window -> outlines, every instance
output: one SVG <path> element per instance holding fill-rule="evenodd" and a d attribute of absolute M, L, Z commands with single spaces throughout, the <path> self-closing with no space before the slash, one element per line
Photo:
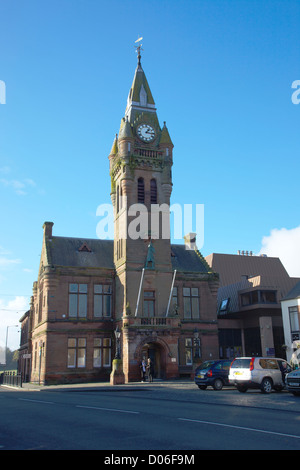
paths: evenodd
<path fill-rule="evenodd" d="M 117 186 L 117 214 L 119 211 L 119 186 Z"/>
<path fill-rule="evenodd" d="M 103 367 L 110 367 L 111 365 L 111 339 L 109 338 L 103 338 Z"/>
<path fill-rule="evenodd" d="M 276 303 L 276 292 L 274 291 L 261 291 L 261 302 L 264 303 Z"/>
<path fill-rule="evenodd" d="M 199 312 L 199 293 L 198 288 L 193 288 L 185 287 L 183 288 L 184 318 L 187 319 L 198 319 L 200 315 Z"/>
<path fill-rule="evenodd" d="M 223 299 L 221 302 L 219 310 L 219 314 L 226 314 L 228 311 L 230 298 L 225 298 L 227 299 Z"/>
<path fill-rule="evenodd" d="M 153 291 L 144 291 L 144 316 L 147 317 L 151 317 L 155 316 L 155 292 Z"/>
<path fill-rule="evenodd" d="M 69 284 L 69 318 L 86 318 L 87 314 L 87 284 Z"/>
<path fill-rule="evenodd" d="M 94 340 L 94 344 L 93 363 L 93 367 L 97 368 L 102 366 L 101 362 L 102 354 L 101 355 L 102 349 L 102 338 L 95 338 Z"/>
<path fill-rule="evenodd" d="M 276 303 L 276 291 L 267 291 L 255 290 L 245 293 L 241 294 L 241 305 L 244 306 L 253 305 L 259 303 Z"/>
<path fill-rule="evenodd" d="M 139 178 L 138 181 L 138 195 L 137 193 L 138 199 L 138 203 L 140 203 L 144 204 L 145 196 L 144 184 L 144 180 L 143 178 Z"/>
<path fill-rule="evenodd" d="M 42 320 L 43 303 L 43 291 L 40 287 L 39 299 L 38 312 L 38 322 L 39 324 Z"/>
<path fill-rule="evenodd" d="M 94 317 L 110 317 L 111 315 L 112 294 L 112 290 L 110 285 L 100 284 L 94 284 Z"/>
<path fill-rule="evenodd" d="M 122 209 L 123 205 L 123 190 L 121 185 L 120 187 L 120 209 Z"/>
<path fill-rule="evenodd" d="M 192 365 L 193 346 L 193 343 L 192 338 L 185 338 L 185 364 L 188 365 Z"/>
<path fill-rule="evenodd" d="M 174 286 L 173 288 L 172 295 L 172 305 L 174 313 L 178 314 L 178 288 Z"/>
<path fill-rule="evenodd" d="M 290 322 L 291 332 L 297 332 L 300 330 L 299 325 L 299 318 L 298 307 L 296 306 L 294 307 L 289 307 L 289 314 Z"/>
<path fill-rule="evenodd" d="M 151 204 L 157 204 L 157 186 L 156 181 L 155 179 L 151 179 L 150 184 L 150 198 Z"/>
<path fill-rule="evenodd" d="M 85 367 L 86 361 L 86 339 L 84 338 L 79 338 L 78 341 L 78 357 L 77 366 L 82 368 Z"/>
<path fill-rule="evenodd" d="M 84 368 L 86 364 L 86 338 L 69 338 L 68 341 L 68 368 L 74 368 L 76 367 L 80 368 Z"/>
<path fill-rule="evenodd" d="M 278 360 L 272 359 L 260 359 L 259 361 L 259 365 L 264 369 L 279 369 L 279 367 L 277 361 Z"/>

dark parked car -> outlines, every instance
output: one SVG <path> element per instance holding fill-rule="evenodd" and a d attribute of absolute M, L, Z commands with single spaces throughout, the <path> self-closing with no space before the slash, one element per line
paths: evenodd
<path fill-rule="evenodd" d="M 212 360 L 206 361 L 196 368 L 195 373 L 195 382 L 201 390 L 205 390 L 210 384 L 215 390 L 221 390 L 224 385 L 229 385 L 228 376 L 230 367 L 232 360 Z"/>

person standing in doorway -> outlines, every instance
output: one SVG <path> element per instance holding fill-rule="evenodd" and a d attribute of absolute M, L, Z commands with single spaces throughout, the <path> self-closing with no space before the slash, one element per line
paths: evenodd
<path fill-rule="evenodd" d="M 145 359 L 143 359 L 140 366 L 141 370 L 141 378 L 142 378 L 141 382 L 145 382 L 146 378 L 145 380 L 146 368 L 146 363 Z"/>
<path fill-rule="evenodd" d="M 153 382 L 154 368 L 154 366 L 152 360 L 149 358 L 148 357 L 147 368 L 149 382 Z"/>

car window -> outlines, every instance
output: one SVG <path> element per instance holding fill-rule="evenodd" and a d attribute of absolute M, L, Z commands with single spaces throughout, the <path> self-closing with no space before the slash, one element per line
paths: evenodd
<path fill-rule="evenodd" d="M 214 366 L 214 370 L 221 370 L 222 368 L 222 363 L 218 363 Z"/>
<path fill-rule="evenodd" d="M 222 366 L 223 370 L 229 370 L 231 363 L 231 361 L 227 361 L 223 363 Z"/>
<path fill-rule="evenodd" d="M 250 363 L 251 359 L 249 358 L 245 359 L 237 359 L 232 363 L 231 368 L 246 368 L 246 369 L 250 367 Z"/>
<path fill-rule="evenodd" d="M 279 369 L 279 367 L 276 359 L 265 359 L 263 358 L 259 360 L 259 362 L 260 366 L 264 369 Z"/>
<path fill-rule="evenodd" d="M 279 367 L 283 372 L 287 373 L 291 371 L 292 370 L 291 366 L 286 362 L 288 361 L 282 360 L 278 360 L 279 366 Z"/>
<path fill-rule="evenodd" d="M 207 369 L 212 367 L 215 363 L 215 361 L 206 361 L 200 365 L 198 369 L 201 370 Z"/>

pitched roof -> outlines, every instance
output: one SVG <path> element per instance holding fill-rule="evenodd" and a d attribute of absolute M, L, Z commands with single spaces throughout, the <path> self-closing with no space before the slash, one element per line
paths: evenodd
<path fill-rule="evenodd" d="M 114 269 L 113 254 L 113 240 L 89 239 L 82 238 L 60 237 L 54 236 L 47 240 L 47 250 L 49 262 L 52 266 L 83 267 Z M 171 259 L 173 269 L 179 272 L 196 273 L 207 273 L 212 271 L 199 251 L 185 249 L 185 245 L 181 245 L 171 245 L 171 250 L 172 254 Z"/>
<path fill-rule="evenodd" d="M 147 96 L 147 102 L 150 104 L 155 105 L 154 100 L 145 74 L 141 66 L 139 64 L 136 69 L 132 85 L 129 94 L 129 96 L 132 101 L 139 102 L 140 100 L 140 96 L 141 88 L 143 87 Z"/>
<path fill-rule="evenodd" d="M 47 241 L 47 247 L 50 257 L 50 261 L 53 266 L 85 267 L 103 268 L 114 269 L 113 258 L 113 240 L 87 239 L 81 238 L 59 237 L 55 236 Z M 87 246 L 89 250 L 82 250 L 83 246 Z"/>
<path fill-rule="evenodd" d="M 282 300 L 289 300 L 293 299 L 300 298 L 300 280 L 287 294 Z"/>
<path fill-rule="evenodd" d="M 277 278 L 283 280 L 290 278 L 279 258 L 256 256 L 248 256 L 213 253 L 205 258 L 208 263 L 212 268 L 214 272 L 219 273 L 220 277 L 220 286 L 222 286 L 240 282 L 243 276 L 248 277 L 263 276 L 269 278 Z"/>
<path fill-rule="evenodd" d="M 201 253 L 195 250 L 190 250 L 185 248 L 185 245 L 181 244 L 171 245 L 172 255 L 172 267 L 178 271 L 182 272 L 205 273 L 211 272 L 210 268 L 203 257 L 202 257 Z"/>

